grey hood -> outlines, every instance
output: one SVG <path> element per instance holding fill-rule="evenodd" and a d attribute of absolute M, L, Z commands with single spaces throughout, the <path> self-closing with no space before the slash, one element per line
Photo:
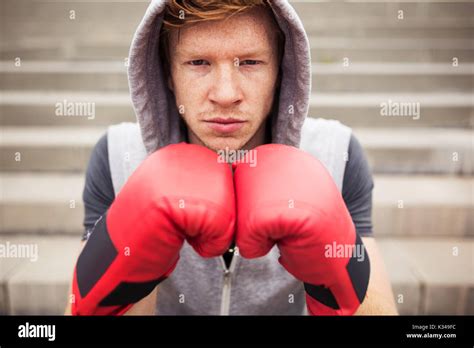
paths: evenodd
<path fill-rule="evenodd" d="M 135 33 L 130 50 L 128 74 L 130 92 L 135 112 L 140 128 L 144 145 L 149 154 L 166 145 L 179 142 L 185 140 L 185 135 L 180 124 L 180 118 L 173 95 L 168 88 L 159 53 L 159 37 L 166 0 L 152 0 L 144 16 Z M 272 142 L 299 147 L 302 125 L 307 114 L 311 87 L 311 64 L 309 42 L 300 19 L 291 5 L 285 0 L 270 1 L 274 15 L 285 37 L 284 55 L 281 64 L 281 81 L 280 94 L 278 98 L 278 109 L 272 121 Z"/>

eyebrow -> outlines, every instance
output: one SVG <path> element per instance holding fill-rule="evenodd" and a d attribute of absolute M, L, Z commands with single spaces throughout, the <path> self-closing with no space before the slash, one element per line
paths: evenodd
<path fill-rule="evenodd" d="M 251 50 L 246 50 L 241 53 L 235 55 L 234 57 L 239 57 L 256 56 L 271 55 L 273 54 L 272 50 L 264 49 L 253 49 Z M 197 57 L 207 57 L 213 55 L 206 52 L 199 52 L 199 50 L 194 51 L 192 50 L 181 49 L 177 48 L 175 52 L 178 56 Z"/>

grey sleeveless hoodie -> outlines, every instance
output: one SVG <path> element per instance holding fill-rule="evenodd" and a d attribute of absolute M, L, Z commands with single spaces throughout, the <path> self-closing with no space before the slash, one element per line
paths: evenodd
<path fill-rule="evenodd" d="M 180 260 L 175 270 L 169 278 L 160 284 L 156 311 L 158 315 L 228 315 L 300 315 L 305 313 L 305 298 L 303 284 L 290 275 L 278 262 L 278 248 L 274 247 L 266 256 L 251 260 L 240 257 L 237 250 L 228 269 L 222 256 L 208 259 L 201 258 L 186 242 L 180 253 Z M 185 140 L 173 95 L 167 87 L 158 51 L 159 37 L 165 0 L 154 0 L 150 4 L 134 36 L 130 51 L 128 75 L 131 96 L 138 122 L 113 125 L 108 130 L 109 161 L 115 196 L 136 167 L 151 153 L 164 146 Z M 349 128 L 333 120 L 307 118 L 311 85 L 311 63 L 308 39 L 298 15 L 286 0 L 275 0 L 270 2 L 276 19 L 285 36 L 285 44 L 282 62 L 282 78 L 277 113 L 272 120 L 272 142 L 298 147 L 316 157 L 325 165 L 341 191 L 351 132 Z"/>

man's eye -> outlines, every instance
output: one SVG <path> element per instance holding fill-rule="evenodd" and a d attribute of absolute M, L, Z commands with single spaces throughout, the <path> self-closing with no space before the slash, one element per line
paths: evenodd
<path fill-rule="evenodd" d="M 195 66 L 200 66 L 205 65 L 208 63 L 205 60 L 201 59 L 197 60 L 193 60 L 189 62 L 189 64 Z"/>
<path fill-rule="evenodd" d="M 255 60 L 243 60 L 245 61 L 241 61 L 240 64 L 241 65 L 255 65 L 259 64 L 259 61 Z"/>

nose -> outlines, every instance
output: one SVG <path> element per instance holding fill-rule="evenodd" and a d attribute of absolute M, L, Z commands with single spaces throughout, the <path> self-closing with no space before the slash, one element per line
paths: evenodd
<path fill-rule="evenodd" d="M 236 69 L 232 63 L 227 65 L 222 65 L 215 69 L 211 88 L 209 94 L 209 98 L 212 103 L 217 104 L 222 107 L 227 107 L 234 106 L 240 103 L 242 99 L 242 92 L 239 83 Z"/>

